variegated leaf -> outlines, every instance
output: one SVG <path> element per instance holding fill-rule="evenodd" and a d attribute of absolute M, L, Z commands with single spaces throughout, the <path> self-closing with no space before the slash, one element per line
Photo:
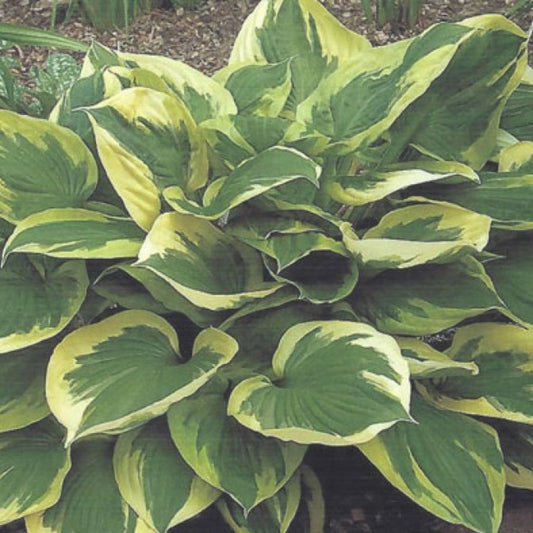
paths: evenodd
<path fill-rule="evenodd" d="M 507 484 L 514 487 L 533 490 L 533 426 L 516 423 L 498 422 L 497 429 L 504 456 L 506 479 Z"/>
<path fill-rule="evenodd" d="M 447 412 L 430 406 L 417 396 L 413 395 L 412 414 L 417 424 L 401 423 L 383 432 L 370 442 L 358 447 L 393 485 L 425 509 L 449 522 L 462 524 L 481 533 L 497 533 L 501 520 L 505 481 L 502 456 L 496 432 L 489 426 L 462 415 Z"/>
<path fill-rule="evenodd" d="M 199 307 L 216 311 L 240 307 L 245 303 L 274 293 L 282 285 L 264 282 L 261 261 L 258 253 L 225 234 L 208 221 L 191 216 L 174 213 L 168 213 L 162 215 L 156 220 L 139 253 L 139 260 L 134 266 L 147 268 L 169 283 L 172 287 L 193 304 Z"/>
<path fill-rule="evenodd" d="M 145 236 L 144 232 L 129 218 L 112 216 L 85 209 L 62 208 L 60 209 L 50 209 L 31 215 L 19 223 L 6 243 L 3 252 L 3 261 L 13 252 L 39 253 L 54 257 L 63 258 L 106 259 L 128 257 L 136 257 Z"/>
<path fill-rule="evenodd" d="M 125 431 L 164 413 L 172 403 L 193 393 L 210 379 L 219 367 L 227 363 L 237 352 L 237 344 L 230 336 L 214 328 L 203 330 L 195 340 L 192 358 L 185 361 L 180 354 L 177 335 L 171 325 L 159 316 L 145 311 L 124 311 L 98 323 L 80 328 L 63 339 L 54 350 L 48 369 L 46 387 L 48 401 L 52 413 L 68 429 L 68 442 L 95 433 Z"/>
<path fill-rule="evenodd" d="M 228 89 L 234 98 L 239 114 L 251 114 L 263 116 L 277 117 L 283 109 L 292 88 L 290 66 L 290 60 L 287 59 L 278 63 L 268 64 L 247 63 L 239 64 L 233 64 L 216 73 L 214 78 Z"/>
<path fill-rule="evenodd" d="M 486 270 L 493 282 L 497 292 L 507 309 L 502 311 L 529 328 L 533 330 L 533 286 L 531 272 L 533 261 L 533 248 L 530 236 L 525 237 L 503 243 L 492 250 L 501 257 L 487 263 Z"/>
<path fill-rule="evenodd" d="M 199 479 L 179 454 L 171 440 L 165 419 L 158 418 L 120 436 L 115 447 L 113 463 L 118 487 L 123 498 L 134 510 L 153 530 L 161 533 L 197 514 L 214 502 L 221 495 L 218 490 Z"/>
<path fill-rule="evenodd" d="M 298 471 L 286 485 L 273 496 L 260 504 L 247 515 L 239 505 L 228 498 L 221 498 L 216 504 L 224 519 L 234 533 L 287 533 L 291 524 L 294 519 L 298 509 L 301 497 L 301 487 L 300 474 Z"/>
<path fill-rule="evenodd" d="M 93 157 L 79 137 L 70 131 L 49 121 L 24 116 L 8 111 L 0 110 L 0 217 L 13 223 L 17 223 L 33 213 L 56 207 L 81 207 L 95 189 L 97 181 L 97 167 Z"/>
<path fill-rule="evenodd" d="M 247 513 L 265 499 L 272 497 L 289 480 L 301 462 L 308 447 L 262 436 L 242 426 L 233 418 L 227 416 L 227 400 L 225 396 L 231 385 L 230 381 L 221 379 L 212 381 L 192 396 L 184 399 L 172 405 L 167 415 L 173 441 L 184 459 L 196 473 L 200 477 L 210 484 L 229 494 Z"/>
<path fill-rule="evenodd" d="M 207 153 L 205 142 L 188 110 L 182 102 L 172 95 L 145 88 L 130 88 L 86 110 L 93 126 L 99 156 L 111 182 L 121 197 L 130 215 L 142 229 L 148 230 L 161 210 L 161 194 L 166 187 L 176 185 L 188 192 L 194 191 L 206 183 L 208 168 Z"/>
<path fill-rule="evenodd" d="M 381 331 L 394 334 L 415 336 L 432 334 L 453 326 L 465 319 L 479 315 L 488 310 L 502 308 L 502 302 L 498 297 L 490 280 L 480 263 L 470 256 L 458 262 L 442 265 L 424 265 L 402 270 L 385 271 L 363 284 L 358 285 L 349 300 L 357 314 L 366 318 Z"/>
<path fill-rule="evenodd" d="M 364 234 L 363 238 L 355 240 L 345 233 L 344 242 L 347 248 L 366 269 L 407 268 L 428 263 L 449 263 L 466 254 L 482 250 L 488 244 L 491 221 L 489 217 L 451 205 L 419 204 L 394 210 L 382 217 L 379 223 Z"/>
<path fill-rule="evenodd" d="M 437 350 L 428 344 L 418 339 L 411 337 L 395 337 L 401 349 L 402 356 L 407 359 L 411 378 L 416 379 L 430 379 L 450 376 L 477 375 L 480 371 L 474 362 L 455 361 L 442 352 Z"/>
<path fill-rule="evenodd" d="M 25 521 L 28 533 L 64 533 L 105 531 L 107 533 L 155 533 L 138 518 L 121 497 L 114 478 L 112 461 L 114 442 L 113 438 L 105 436 L 97 436 L 79 443 L 72 450 L 72 467 L 66 477 L 61 497 L 57 503 L 46 510 L 28 516 Z"/>
<path fill-rule="evenodd" d="M 127 62 L 128 66 L 136 66 L 151 72 L 157 76 L 165 83 L 169 90 L 178 96 L 185 104 L 197 123 L 217 116 L 237 113 L 237 108 L 230 92 L 217 82 L 194 68 L 189 66 L 184 63 L 167 57 L 141 54 L 119 53 L 118 56 L 122 62 Z"/>
<path fill-rule="evenodd" d="M 434 161 L 423 161 L 418 161 L 399 163 L 389 166 L 385 169 L 363 171 L 351 176 L 333 176 L 325 181 L 324 188 L 333 199 L 346 205 L 361 206 L 380 200 L 391 194 L 411 186 L 436 181 L 445 180 L 452 177 L 460 177 L 467 181 L 479 182 L 478 176 L 470 167 L 456 162 Z"/>
<path fill-rule="evenodd" d="M 0 433 L 22 428 L 40 420 L 47 416 L 50 412 L 47 403 L 45 393 L 45 377 L 47 365 L 54 345 L 50 342 L 45 341 L 36 345 L 0 356 Z"/>
<path fill-rule="evenodd" d="M 533 174 L 533 141 L 522 141 L 507 147 L 500 152 L 498 162 L 498 172 L 518 172 Z"/>
<path fill-rule="evenodd" d="M 457 329 L 452 345 L 446 352 L 449 357 L 457 361 L 475 363 L 479 369 L 478 375 L 450 376 L 436 382 L 419 383 L 420 389 L 426 397 L 442 408 L 465 413 L 492 417 L 533 424 L 533 405 L 531 401 L 531 392 L 533 388 L 533 330 L 525 330 L 515 325 L 498 323 L 477 323 Z"/>
<path fill-rule="evenodd" d="M 286 107 L 292 111 L 315 88 L 322 77 L 333 70 L 339 64 L 351 60 L 362 50 L 370 49 L 370 45 L 366 39 L 342 26 L 320 3 L 313 0 L 275 0 L 270 2 L 260 2 L 254 11 L 244 23 L 236 40 L 230 58 L 230 64 L 246 62 L 259 63 L 275 63 L 291 60 L 290 64 L 292 83 L 292 90 Z"/>
<path fill-rule="evenodd" d="M 68 261 L 60 264 L 57 260 L 40 257 L 27 257 L 22 254 L 10 258 L 0 270 L 0 353 L 5 353 L 32 345 L 49 338 L 63 330 L 79 310 L 85 298 L 89 282 L 84 261 Z"/>
<path fill-rule="evenodd" d="M 202 218 L 215 219 L 220 217 L 236 206 L 266 192 L 271 189 L 298 179 L 306 179 L 317 187 L 321 168 L 309 158 L 303 154 L 293 149 L 276 146 L 268 149 L 242 163 L 218 185 L 215 192 L 211 194 L 208 189 L 208 201 L 204 198 L 204 207 L 188 201 L 181 187 L 169 187 L 164 191 L 164 196 L 167 201 L 176 211 L 187 214 L 193 214 Z"/>
<path fill-rule="evenodd" d="M 64 433 L 57 423 L 48 419 L 25 428 L 6 433 L 0 434 L 0 524 L 5 524 L 27 515 L 41 511 L 55 504 L 60 496 L 64 479 L 71 466 L 69 450 L 64 447 Z"/>
<path fill-rule="evenodd" d="M 521 141 L 533 141 L 533 81 L 525 82 L 524 80 L 510 96 L 503 110 L 501 121 L 501 127 Z"/>
<path fill-rule="evenodd" d="M 291 527 L 291 532 L 294 528 L 294 533 L 323 533 L 326 525 L 326 520 L 325 503 L 321 485 L 319 479 L 310 467 L 304 464 L 300 467 L 299 471 L 301 475 L 301 489 L 302 493 L 300 506 Z"/>
<path fill-rule="evenodd" d="M 400 420 L 409 420 L 410 385 L 407 364 L 393 338 L 383 334 L 364 324 L 353 322 L 332 320 L 307 322 L 291 327 L 283 336 L 272 360 L 274 380 L 259 375 L 240 382 L 230 395 L 228 413 L 245 426 L 266 436 L 306 444 L 317 443 L 336 446 L 365 442 Z"/>

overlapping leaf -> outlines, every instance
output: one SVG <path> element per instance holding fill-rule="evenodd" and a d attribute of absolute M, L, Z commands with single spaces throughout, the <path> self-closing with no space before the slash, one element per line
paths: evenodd
<path fill-rule="evenodd" d="M 229 361 L 237 351 L 236 342 L 228 335 L 214 328 L 202 331 L 195 340 L 192 359 L 184 361 L 179 351 L 178 339 L 173 328 L 161 317 L 145 311 L 125 311 L 96 324 L 80 328 L 69 335 L 59 343 L 54 351 L 48 368 L 46 388 L 50 408 L 55 417 L 68 429 L 68 442 L 94 433 L 123 431 L 164 413 L 171 404 L 189 395 L 206 383 L 219 367 Z"/>
<path fill-rule="evenodd" d="M 171 527 L 184 521 L 197 514 L 210 505 L 219 497 L 220 492 L 197 477 L 194 472 L 184 461 L 173 444 L 165 420 L 160 418 L 119 436 L 114 453 L 114 468 L 119 490 L 123 498 L 148 525 L 155 531 L 164 533 Z"/>
<path fill-rule="evenodd" d="M 506 481 L 508 485 L 515 487 L 533 490 L 533 427 L 529 425 L 514 423 L 499 422 L 497 428 L 504 456 L 506 477 Z"/>
<path fill-rule="evenodd" d="M 501 520 L 505 481 L 502 456 L 496 432 L 488 426 L 465 416 L 440 410 L 430 406 L 417 396 L 413 395 L 412 414 L 417 424 L 401 423 L 383 432 L 370 442 L 360 445 L 360 449 L 391 483 L 420 505 L 435 515 L 454 523 L 459 523 L 481 533 L 497 533 Z"/>
<path fill-rule="evenodd" d="M 230 395 L 228 413 L 245 426 L 264 435 L 305 444 L 312 443 L 343 445 L 364 442 L 400 420 L 409 420 L 409 403 L 410 389 L 407 365 L 395 340 L 362 323 L 332 320 L 301 323 L 291 328 L 283 335 L 272 361 L 274 376 L 272 381 L 264 376 L 256 376 L 240 382 Z"/>

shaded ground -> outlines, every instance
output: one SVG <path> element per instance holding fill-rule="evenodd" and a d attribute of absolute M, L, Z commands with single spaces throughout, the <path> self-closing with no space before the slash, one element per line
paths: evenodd
<path fill-rule="evenodd" d="M 114 49 L 163 55 L 182 60 L 209 74 L 225 65 L 235 37 L 242 23 L 257 2 L 256 0 L 208 0 L 202 7 L 194 11 L 157 9 L 138 18 L 127 30 L 97 32 L 77 14 L 62 24 L 66 10 L 60 8 L 57 29 L 63 33 L 86 42 L 94 39 Z M 467 529 L 447 524 L 426 513 L 393 488 L 353 449 L 328 450 L 317 448 L 311 452 L 310 462 L 320 476 L 324 486 L 328 512 L 326 533 L 467 533 Z M 505 12 L 513 2 L 509 0 L 452 0 L 428 1 L 423 9 L 419 24 L 413 29 L 384 27 L 380 29 L 366 21 L 358 0 L 324 0 L 324 4 L 347 26 L 365 35 L 375 44 L 382 44 L 414 35 L 434 23 L 443 20 L 457 20 L 474 15 L 491 12 Z M 51 21 L 51 0 L 0 0 L 0 20 L 49 29 Z M 510 490 L 501 533 L 530 533 L 533 529 L 533 497 L 526 491 Z M 181 533 L 226 533 L 217 517 L 215 522 L 210 510 L 206 515 L 178 528 Z M 32 65 L 43 64 L 47 54 L 45 50 L 23 47 L 10 52 L 21 60 L 23 74 Z M 523 13 L 514 20 L 527 31 L 531 21 L 533 13 Z M 0 528 L 0 533 L 18 530 L 10 528 Z"/>

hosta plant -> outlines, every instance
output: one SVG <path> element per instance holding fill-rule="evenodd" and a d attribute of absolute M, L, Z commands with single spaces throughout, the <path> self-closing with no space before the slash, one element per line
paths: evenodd
<path fill-rule="evenodd" d="M 233 532 L 323 532 L 324 508 L 318 479 L 305 462 L 306 450 L 314 445 L 357 447 L 396 488 L 436 516 L 483 533 L 499 531 L 505 484 L 533 489 L 533 286 L 531 279 L 533 220 L 533 83 L 526 56 L 527 34 L 501 16 L 487 15 L 434 26 L 410 40 L 374 48 L 362 37 L 342 27 L 317 0 L 262 0 L 239 32 L 227 67 L 210 77 L 169 58 L 113 52 L 95 44 L 88 53 L 80 77 L 45 121 L 0 111 L 0 202 L 2 249 L 0 285 L 0 524 L 24 518 L 28 533 L 142 533 L 188 530 L 187 520 L 213 504 Z"/>

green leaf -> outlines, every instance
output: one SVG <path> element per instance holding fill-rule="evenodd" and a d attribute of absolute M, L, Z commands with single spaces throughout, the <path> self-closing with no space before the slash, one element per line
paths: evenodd
<path fill-rule="evenodd" d="M 54 207 L 81 207 L 95 189 L 97 180 L 97 168 L 93 157 L 80 138 L 70 131 L 49 121 L 23 116 L 7 111 L 0 111 L 0 216 L 13 223 L 17 223 L 32 214 Z"/>
<path fill-rule="evenodd" d="M 148 230 L 161 210 L 161 195 L 165 188 L 175 185 L 189 193 L 205 185 L 208 168 L 206 145 L 193 119 L 184 104 L 174 96 L 144 88 L 131 88 L 123 91 L 86 110 L 93 126 L 99 156 L 111 182 L 123 200 L 130 215 L 143 229 Z"/>
<path fill-rule="evenodd" d="M 84 261 L 68 261 L 61 264 L 54 260 L 41 262 L 37 259 L 33 261 L 22 255 L 11 257 L 0 271 L 0 354 L 29 346 L 53 336 L 64 329 L 79 310 L 85 298 L 89 282 Z"/>
<path fill-rule="evenodd" d="M 533 250 L 530 238 L 523 238 L 503 243 L 492 250 L 503 258 L 486 263 L 486 270 L 492 280 L 498 294 L 510 312 L 512 318 L 517 320 L 527 327 L 533 328 L 533 285 L 531 281 L 531 266 L 533 262 Z"/>
<path fill-rule="evenodd" d="M 349 300 L 357 314 L 366 318 L 380 330 L 388 333 L 415 336 L 432 334 L 453 326 L 465 319 L 479 315 L 488 310 L 501 308 L 502 304 L 481 264 L 470 256 L 458 262 L 442 265 L 424 265 L 402 270 L 385 271 L 363 284 L 358 285 Z"/>
<path fill-rule="evenodd" d="M 498 162 L 498 172 L 519 172 L 533 174 L 533 141 L 522 141 L 507 147 L 500 152 Z"/>
<path fill-rule="evenodd" d="M 525 141 L 533 141 L 533 83 L 521 83 L 510 96 L 503 110 L 501 121 L 501 127 L 508 132 L 520 140 Z"/>
<path fill-rule="evenodd" d="M 301 489 L 302 493 L 300 505 L 291 528 L 291 532 L 298 533 L 324 533 L 326 524 L 325 507 L 325 503 L 320 482 L 318 478 L 311 468 L 304 464 L 300 467 L 299 471 L 301 475 Z"/>
<path fill-rule="evenodd" d="M 332 320 L 301 323 L 290 328 L 283 336 L 272 360 L 274 381 L 260 375 L 240 382 L 230 395 L 228 413 L 245 426 L 264 435 L 305 444 L 317 443 L 336 446 L 365 442 L 400 420 L 409 420 L 409 404 L 410 390 L 408 368 L 394 339 L 362 323 Z"/>
<path fill-rule="evenodd" d="M 413 394 L 412 414 L 418 424 L 400 423 L 359 447 L 366 456 L 394 486 L 431 513 L 452 523 L 458 523 L 481 533 L 497 533 L 501 520 L 505 481 L 502 456 L 496 432 L 490 427 L 465 416 L 440 410 L 430 406 Z"/>
<path fill-rule="evenodd" d="M 533 426 L 515 423 L 499 422 L 497 428 L 504 456 L 506 479 L 507 484 L 514 487 L 533 490 Z"/>
<path fill-rule="evenodd" d="M 214 328 L 203 330 L 195 340 L 192 359 L 184 360 L 180 354 L 177 335 L 172 327 L 161 317 L 145 311 L 124 311 L 98 323 L 80 328 L 67 336 L 56 347 L 49 363 L 46 383 L 48 400 L 52 413 L 68 429 L 68 443 L 90 434 L 105 432 L 122 432 L 164 413 L 172 403 L 193 393 L 208 381 L 220 366 L 226 364 L 237 352 L 237 344 L 230 336 Z"/>
<path fill-rule="evenodd" d="M 121 435 L 116 444 L 113 461 L 116 479 L 122 497 L 154 531 L 163 532 L 197 514 L 210 505 L 219 497 L 220 492 L 197 477 L 194 472 L 184 461 L 172 443 L 165 419 L 155 419 L 140 427 Z"/>
<path fill-rule="evenodd" d="M 449 178 L 459 176 L 473 182 L 479 182 L 478 176 L 470 167 L 456 162 L 434 161 L 421 160 L 406 162 L 388 166 L 385 170 L 361 170 L 355 175 L 349 175 L 333 176 L 325 181 L 324 188 L 333 199 L 343 204 L 357 206 L 365 205 L 382 199 L 393 193 L 414 185 L 436 181 L 445 180 Z"/>
<path fill-rule="evenodd" d="M 184 459 L 202 479 L 230 495 L 247 513 L 262 501 L 272 496 L 288 481 L 300 464 L 308 447 L 262 436 L 247 429 L 226 414 L 227 408 L 226 390 L 231 386 L 227 380 L 217 380 L 211 382 L 192 396 L 175 403 L 168 412 L 169 425 L 173 441 Z"/>
<path fill-rule="evenodd" d="M 24 516 L 41 511 L 55 504 L 60 496 L 64 479 L 71 466 L 69 450 L 64 447 L 64 434 L 58 424 L 49 419 L 16 431 L 0 434 L 0 477 L 2 481 L 0 485 L 0 524 L 8 523 Z"/>
<path fill-rule="evenodd" d="M 418 339 L 410 337 L 397 337 L 396 340 L 400 346 L 402 355 L 408 361 L 411 378 L 416 379 L 430 379 L 450 376 L 477 375 L 479 370 L 476 364 L 472 362 L 468 362 L 456 361 L 422 341 Z"/>
<path fill-rule="evenodd" d="M 515 325 L 498 323 L 477 323 L 457 329 L 452 345 L 445 353 L 452 359 L 463 362 L 474 362 L 479 369 L 479 374 L 470 376 L 451 376 L 434 383 L 420 384 L 421 390 L 433 402 L 443 408 L 464 413 L 486 416 L 533 424 L 533 405 L 530 399 L 533 379 L 533 330 L 525 330 Z"/>
<path fill-rule="evenodd" d="M 370 45 L 366 39 L 342 26 L 319 2 L 304 0 L 277 0 L 270 2 L 260 3 L 241 28 L 236 40 L 228 64 L 257 63 L 267 63 L 274 64 L 289 60 L 293 87 L 286 106 L 292 111 L 317 85 L 323 76 L 336 68 L 339 63 L 346 62 L 357 56 L 360 51 L 369 49 Z"/>
<path fill-rule="evenodd" d="M 3 252 L 3 261 L 13 252 L 39 253 L 54 257 L 65 258 L 106 259 L 128 257 L 136 257 L 145 236 L 144 232 L 129 218 L 108 215 L 84 209 L 62 208 L 60 209 L 51 209 L 31 215 L 19 223 L 6 243 Z"/>
<path fill-rule="evenodd" d="M 344 242 L 347 248 L 366 269 L 407 268 L 428 263 L 449 263 L 466 254 L 482 250 L 488 244 L 491 218 L 452 205 L 418 204 L 394 210 L 383 216 L 378 224 L 367 231 L 361 239 L 354 240 L 348 232 L 344 236 Z"/>
<path fill-rule="evenodd" d="M 261 116 L 277 117 L 283 109 L 292 89 L 290 65 L 290 59 L 281 62 L 272 64 L 233 64 L 217 73 L 215 79 L 224 85 L 231 93 L 235 101 L 239 114 L 255 114 Z"/>
<path fill-rule="evenodd" d="M 0 432 L 10 431 L 27 426 L 44 418 L 50 413 L 45 394 L 45 377 L 47 365 L 53 348 L 52 342 L 45 342 L 0 356 Z"/>
<path fill-rule="evenodd" d="M 64 533 L 105 531 L 107 533 L 147 533 L 151 531 L 148 527 L 137 523 L 141 522 L 127 505 L 121 497 L 114 478 L 112 461 L 114 440 L 106 435 L 79 442 L 72 450 L 72 467 L 65 480 L 61 497 L 56 504 L 45 511 L 28 516 L 25 521 L 28 533 Z"/>
<path fill-rule="evenodd" d="M 6 23 L 0 23 L 0 39 L 14 43 L 25 45 L 62 48 L 80 52 L 85 52 L 89 47 L 89 45 L 78 40 L 68 38 L 61 34 L 56 32 L 35 28 Z"/>
<path fill-rule="evenodd" d="M 317 187 L 321 168 L 308 157 L 293 149 L 276 146 L 268 149 L 254 157 L 248 159 L 241 164 L 230 174 L 226 177 L 213 195 L 209 194 L 208 202 L 203 206 L 188 201 L 182 187 L 168 187 L 164 194 L 166 200 L 176 211 L 187 214 L 193 214 L 202 218 L 215 219 L 220 217 L 226 213 L 232 208 L 271 189 L 301 178 L 308 180 Z"/>
<path fill-rule="evenodd" d="M 194 305 L 215 311 L 240 307 L 245 303 L 271 294 L 280 288 L 279 284 L 263 282 L 262 264 L 258 253 L 225 234 L 209 222 L 195 217 L 176 213 L 168 213 L 162 215 L 156 220 L 139 253 L 139 261 L 134 265 L 149 269 L 166 281 L 177 291 Z"/>
<path fill-rule="evenodd" d="M 197 123 L 221 115 L 237 114 L 237 108 L 230 92 L 216 81 L 197 70 L 182 62 L 166 57 L 150 55 L 123 53 L 119 53 L 118 56 L 122 62 L 126 62 L 130 66 L 136 66 L 151 72 L 160 78 L 172 93 L 176 94 L 184 103 Z"/>
<path fill-rule="evenodd" d="M 299 471 L 297 472 L 286 485 L 273 496 L 261 503 L 247 515 L 238 504 L 227 498 L 221 498 L 216 504 L 224 519 L 231 529 L 236 533 L 286 533 L 295 517 L 301 498 L 301 484 Z"/>

